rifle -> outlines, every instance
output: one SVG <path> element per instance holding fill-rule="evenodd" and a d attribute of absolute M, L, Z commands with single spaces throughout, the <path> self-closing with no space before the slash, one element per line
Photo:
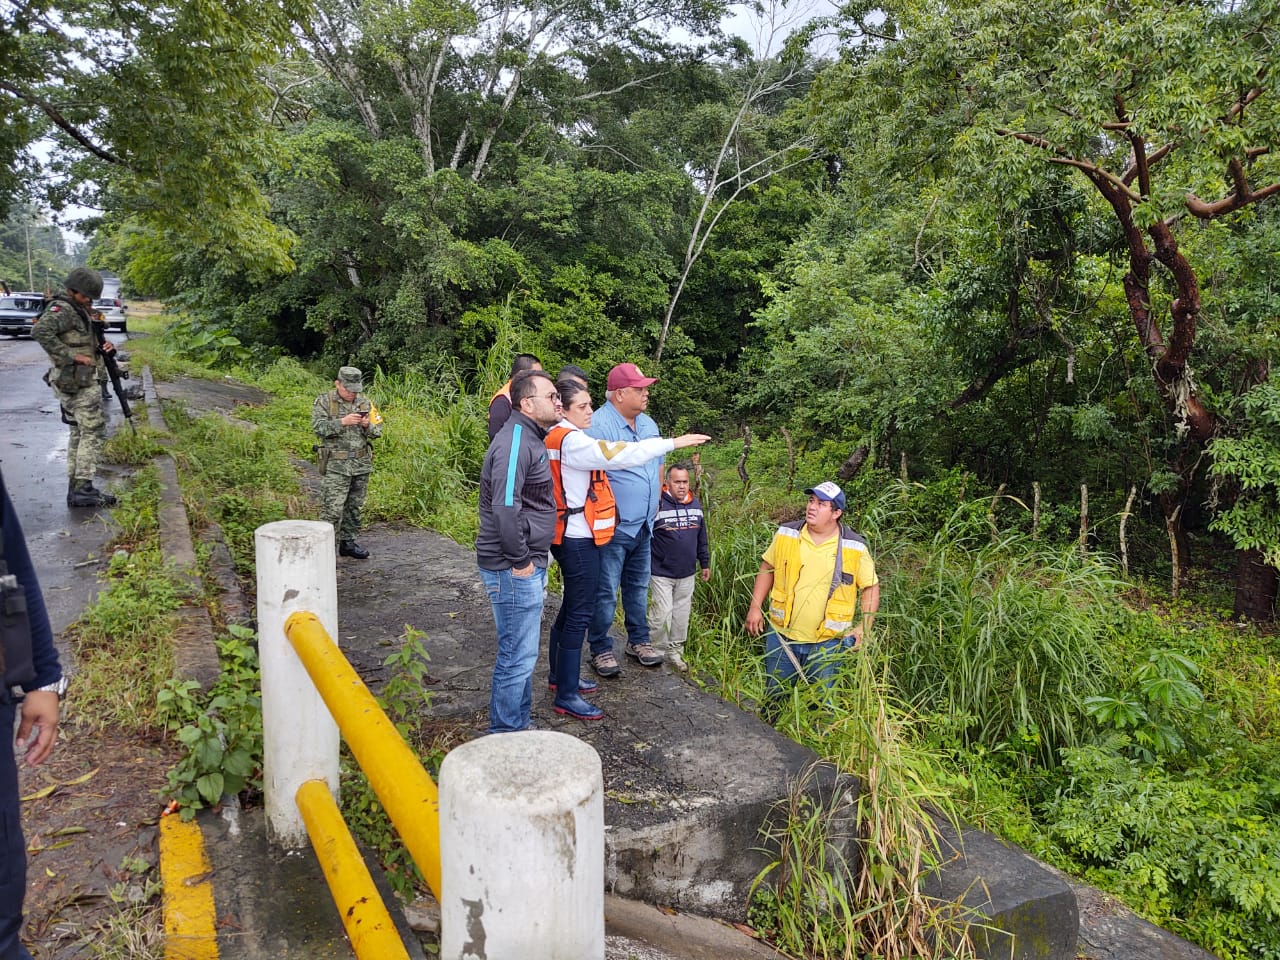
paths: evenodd
<path fill-rule="evenodd" d="M 122 383 L 122 376 L 114 352 L 109 352 L 103 349 L 106 339 L 106 330 L 101 313 L 95 313 L 92 325 L 98 342 L 98 352 L 102 355 L 107 373 L 116 396 L 121 406 L 123 415 L 129 424 L 132 430 L 136 435 L 136 427 L 132 418 L 133 414 Z"/>

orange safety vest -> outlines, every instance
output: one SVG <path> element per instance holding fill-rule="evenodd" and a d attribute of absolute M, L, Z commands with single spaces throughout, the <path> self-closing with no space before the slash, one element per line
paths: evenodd
<path fill-rule="evenodd" d="M 498 391 L 494 393 L 490 400 L 490 404 L 499 397 L 505 397 L 510 403 L 510 394 L 511 382 L 509 379 Z"/>
<path fill-rule="evenodd" d="M 561 469 L 561 451 L 564 438 L 575 428 L 558 425 L 549 430 L 545 438 L 553 481 L 554 497 L 557 509 L 557 520 L 552 544 L 562 544 L 569 516 L 582 512 L 596 545 L 601 546 L 611 541 L 616 527 L 616 503 L 606 472 L 598 469 L 590 471 L 590 477 L 584 506 L 569 507 L 565 497 Z"/>

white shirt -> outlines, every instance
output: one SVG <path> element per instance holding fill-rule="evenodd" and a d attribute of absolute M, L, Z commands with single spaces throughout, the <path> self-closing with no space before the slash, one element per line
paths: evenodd
<path fill-rule="evenodd" d="M 624 469 L 634 467 L 675 450 L 673 439 L 657 437 L 634 442 L 600 440 L 590 437 L 567 420 L 562 419 L 557 426 L 569 427 L 570 432 L 564 436 L 559 453 L 561 477 L 566 505 L 570 508 L 581 507 L 585 502 L 591 471 Z M 592 534 L 583 513 L 569 515 L 564 536 L 571 538 L 590 538 Z M 556 459 L 557 451 L 549 450 L 550 459 Z"/>

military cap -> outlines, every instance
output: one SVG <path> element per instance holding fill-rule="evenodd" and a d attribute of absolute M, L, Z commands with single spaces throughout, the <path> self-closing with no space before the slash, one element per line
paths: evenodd
<path fill-rule="evenodd" d="M 362 373 L 360 369 L 349 366 L 342 366 L 338 373 L 338 379 L 344 388 L 354 393 L 358 393 L 362 391 Z"/>

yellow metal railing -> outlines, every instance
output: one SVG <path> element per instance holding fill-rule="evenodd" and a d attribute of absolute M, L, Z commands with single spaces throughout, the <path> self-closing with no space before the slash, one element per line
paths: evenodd
<path fill-rule="evenodd" d="M 440 900 L 441 872 L 438 790 L 433 780 L 314 614 L 296 611 L 285 620 L 285 633 L 389 817 L 436 898 Z M 324 781 L 310 781 L 299 788 L 296 800 L 357 956 L 396 959 L 407 954 Z"/>

